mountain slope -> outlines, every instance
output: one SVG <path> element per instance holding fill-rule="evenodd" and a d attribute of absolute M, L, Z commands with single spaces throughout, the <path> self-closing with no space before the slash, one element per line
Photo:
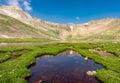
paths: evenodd
<path fill-rule="evenodd" d="M 0 38 L 44 38 L 53 39 L 53 38 L 47 35 L 43 34 L 37 29 L 23 23 L 11 17 L 0 14 Z"/>
<path fill-rule="evenodd" d="M 32 16 L 25 12 L 20 8 L 16 6 L 0 6 L 0 13 L 14 18 L 28 25 L 37 29 L 38 29 L 39 32 L 45 35 L 48 35 L 48 37 L 52 37 L 56 39 L 62 39 L 60 34 L 64 32 L 67 33 L 63 36 L 67 36 L 65 35 L 69 34 L 68 31 L 70 29 L 68 25 L 64 24 L 60 24 L 49 22 L 42 21 L 41 19 L 33 18 Z"/>
<path fill-rule="evenodd" d="M 67 41 L 120 41 L 120 19 L 109 18 L 100 20 L 97 20 L 91 21 L 87 23 L 74 25 L 75 26 L 70 26 L 66 24 L 61 24 L 49 22 L 44 21 L 40 19 L 36 18 L 33 17 L 24 11 L 20 8 L 15 6 L 0 6 L 0 38 L 45 38 L 54 40 Z"/>
<path fill-rule="evenodd" d="M 107 18 L 109 19 L 104 19 L 100 20 L 92 21 L 85 24 L 83 24 L 75 25 L 74 28 L 73 33 L 75 34 L 73 38 L 75 38 L 79 40 L 93 40 L 91 41 L 98 40 L 119 40 L 120 38 L 120 19 L 119 19 Z"/>

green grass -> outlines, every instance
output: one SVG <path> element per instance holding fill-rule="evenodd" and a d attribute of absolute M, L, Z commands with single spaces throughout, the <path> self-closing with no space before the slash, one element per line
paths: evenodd
<path fill-rule="evenodd" d="M 82 55 L 84 56 L 88 56 L 89 58 L 94 60 L 95 62 L 100 64 L 104 66 L 105 68 L 106 69 L 97 70 L 97 74 L 96 75 L 99 79 L 100 80 L 105 83 L 120 83 L 120 58 L 119 56 L 120 52 L 119 52 L 115 49 L 120 49 L 120 43 L 58 43 L 54 44 L 49 44 L 30 46 L 11 47 L 5 48 L 0 48 L 0 53 L 4 54 L 0 57 L 0 59 L 6 60 L 4 62 L 0 63 L 0 83 L 27 83 L 27 81 L 25 79 L 26 76 L 30 76 L 30 70 L 26 68 L 35 62 L 36 60 L 35 58 L 39 56 L 45 55 L 46 54 L 55 55 L 65 50 L 70 49 L 74 50 L 78 52 Z M 115 54 L 115 56 L 109 57 L 102 55 L 99 54 L 99 53 L 89 50 L 90 49 L 96 49 L 94 48 L 99 48 L 103 50 L 105 50 L 114 54 Z M 16 59 L 11 60 L 7 59 L 11 57 L 5 57 L 7 56 L 3 55 L 7 53 L 13 53 L 14 55 L 10 55 L 10 56 L 19 55 Z M 22 50 L 29 50 L 29 51 L 24 53 L 24 51 L 22 54 L 18 54 L 17 52 L 20 52 Z M 16 52 L 15 54 L 14 53 L 15 52 Z"/>
<path fill-rule="evenodd" d="M 1 63 L 5 61 L 10 58 L 10 55 L 0 55 L 0 63 Z"/>
<path fill-rule="evenodd" d="M 31 42 L 49 42 L 47 41 L 51 42 L 53 42 L 55 41 L 43 38 L 28 38 L 24 39 L 20 38 L 0 38 L 0 43 L 17 43 L 28 42 L 26 43 Z"/>

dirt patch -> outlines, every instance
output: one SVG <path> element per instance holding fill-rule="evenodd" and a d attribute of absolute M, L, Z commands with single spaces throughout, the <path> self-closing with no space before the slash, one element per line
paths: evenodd
<path fill-rule="evenodd" d="M 29 52 L 29 50 L 20 50 L 18 51 L 6 52 L 0 52 L 0 55 L 6 55 L 11 56 L 9 58 L 3 61 L 2 62 L 2 63 L 6 61 L 14 60 L 23 54 Z"/>
<path fill-rule="evenodd" d="M 114 55 L 106 51 L 101 50 L 103 49 L 97 48 L 95 49 L 90 49 L 88 50 L 93 51 L 99 53 L 101 55 L 107 56 L 110 57 L 114 56 Z"/>

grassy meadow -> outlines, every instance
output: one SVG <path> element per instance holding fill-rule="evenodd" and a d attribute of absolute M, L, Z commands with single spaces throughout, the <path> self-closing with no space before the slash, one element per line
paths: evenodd
<path fill-rule="evenodd" d="M 98 70 L 97 69 L 96 77 L 104 83 L 120 83 L 120 43 L 115 42 L 111 43 L 62 43 L 44 44 L 33 45 L 25 46 L 17 46 L 3 47 L 5 48 L 0 47 L 0 83 L 27 83 L 27 80 L 25 80 L 25 77 L 31 76 L 30 71 L 28 68 L 31 64 L 35 63 L 36 59 L 36 57 L 42 56 L 46 54 L 53 55 L 55 55 L 63 51 L 68 50 L 68 49 L 73 50 L 79 53 L 83 56 L 87 56 L 90 59 L 94 60 L 95 62 L 100 64 L 104 66 L 104 69 Z M 102 55 L 99 53 L 95 51 L 89 49 L 98 49 L 102 50 L 106 52 L 108 52 L 114 55 L 115 56 L 108 56 Z"/>

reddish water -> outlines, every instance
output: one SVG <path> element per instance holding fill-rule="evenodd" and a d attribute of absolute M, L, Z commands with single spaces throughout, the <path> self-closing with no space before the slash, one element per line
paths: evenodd
<path fill-rule="evenodd" d="M 97 64 L 92 60 L 85 61 L 83 57 L 81 56 L 76 55 L 78 56 L 75 55 L 77 54 L 69 54 L 66 56 L 58 56 L 44 57 L 38 60 L 37 61 L 35 65 L 30 68 L 31 74 L 31 76 L 28 82 L 31 83 L 102 83 L 94 76 L 89 76 L 85 73 L 90 70 L 91 71 L 103 68 L 101 65 Z M 42 82 L 39 81 L 41 80 Z"/>

